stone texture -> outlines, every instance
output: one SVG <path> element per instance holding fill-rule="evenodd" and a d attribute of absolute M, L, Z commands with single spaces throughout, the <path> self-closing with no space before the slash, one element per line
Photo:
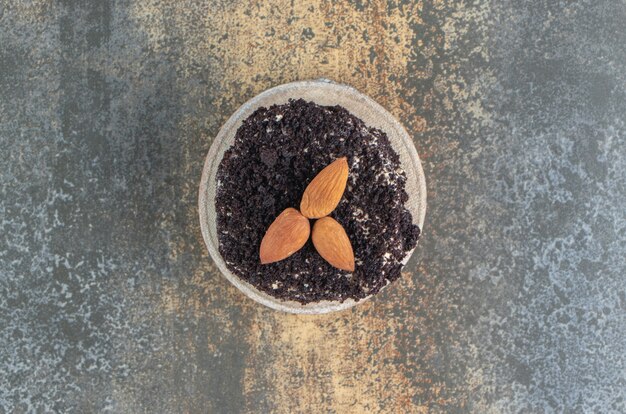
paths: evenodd
<path fill-rule="evenodd" d="M 0 1 L 0 401 L 0 412 L 60 411 L 163 412 L 626 412 L 626 28 L 626 4 L 622 1 L 345 2 L 143 1 Z M 199 230 L 196 201 L 202 161 L 218 128 L 239 105 L 265 88 L 289 81 L 322 77 L 350 84 L 376 99 L 406 124 L 423 159 L 429 187 L 429 206 L 423 238 L 401 281 L 370 302 L 343 313 L 315 317 L 280 314 L 253 304 L 220 277 L 204 249 Z"/>

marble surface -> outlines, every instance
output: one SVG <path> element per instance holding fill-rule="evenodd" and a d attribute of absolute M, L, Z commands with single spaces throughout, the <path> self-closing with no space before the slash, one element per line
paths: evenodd
<path fill-rule="evenodd" d="M 523 413 L 626 412 L 626 2 L 620 1 L 350 1 L 210 1 L 0 0 L 0 413 L 45 412 L 225 412 Z M 201 240 L 196 201 L 203 159 L 219 127 L 240 104 L 268 87 L 290 81 L 323 77 L 347 83 L 372 96 L 406 125 L 425 164 L 429 204 L 423 238 L 402 279 L 371 301 L 343 313 L 311 317 L 278 313 L 249 301 L 219 275 Z"/>

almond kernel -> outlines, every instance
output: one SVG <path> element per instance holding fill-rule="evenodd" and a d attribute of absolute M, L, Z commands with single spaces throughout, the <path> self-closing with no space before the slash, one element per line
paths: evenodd
<path fill-rule="evenodd" d="M 348 177 L 349 169 L 346 156 L 336 160 L 321 170 L 305 189 L 301 202 L 300 209 L 304 216 L 310 218 L 318 218 L 326 216 L 332 212 L 337 206 L 341 199 L 346 187 Z"/>
<path fill-rule="evenodd" d="M 285 259 L 302 248 L 309 238 L 310 232 L 310 221 L 294 208 L 287 208 L 279 215 L 269 227 L 261 242 L 260 249 L 260 260 L 262 264 L 266 264 L 276 262 Z"/>
<path fill-rule="evenodd" d="M 315 247 L 319 254 L 329 263 L 335 267 L 346 271 L 353 272 L 355 268 L 355 264 L 353 250 L 349 239 L 343 227 L 337 221 L 330 217 L 323 217 L 315 222 L 312 233 L 312 240 Z"/>

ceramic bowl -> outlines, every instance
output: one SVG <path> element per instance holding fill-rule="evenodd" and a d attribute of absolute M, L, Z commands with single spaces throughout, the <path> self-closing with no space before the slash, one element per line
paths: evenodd
<path fill-rule="evenodd" d="M 256 96 L 241 106 L 225 123 L 214 140 L 205 161 L 199 191 L 199 213 L 202 234 L 210 255 L 223 275 L 244 294 L 257 302 L 279 311 L 301 314 L 319 314 L 337 311 L 349 308 L 368 299 L 337 301 L 322 301 L 305 304 L 275 298 L 261 291 L 232 273 L 228 268 L 218 249 L 218 238 L 216 226 L 216 211 L 215 206 L 217 170 L 225 152 L 233 143 L 237 129 L 257 108 L 286 103 L 291 99 L 301 98 L 322 105 L 340 105 L 372 127 L 378 128 L 386 133 L 394 149 L 398 154 L 407 178 L 406 189 L 409 196 L 406 206 L 412 214 L 414 223 L 423 229 L 426 210 L 426 183 L 421 163 L 411 138 L 403 127 L 394 117 L 375 101 L 351 87 L 324 79 L 303 81 L 284 84 L 267 90 Z M 407 253 L 403 264 L 407 263 L 413 251 Z"/>

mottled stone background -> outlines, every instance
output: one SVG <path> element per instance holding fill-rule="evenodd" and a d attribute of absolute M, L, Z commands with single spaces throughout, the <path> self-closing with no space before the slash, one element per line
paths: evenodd
<path fill-rule="evenodd" d="M 249 413 L 405 413 L 461 413 L 626 412 L 626 3 L 622 1 L 349 1 L 56 1 L 0 0 L 0 412 Z M 322 77 L 347 83 L 372 96 L 405 123 L 425 164 L 430 203 L 423 238 L 402 279 L 370 302 L 349 311 L 315 318 L 271 312 L 247 299 L 220 277 L 201 240 L 196 202 L 203 158 L 220 126 L 238 106 L 262 90 L 284 82 Z"/>

